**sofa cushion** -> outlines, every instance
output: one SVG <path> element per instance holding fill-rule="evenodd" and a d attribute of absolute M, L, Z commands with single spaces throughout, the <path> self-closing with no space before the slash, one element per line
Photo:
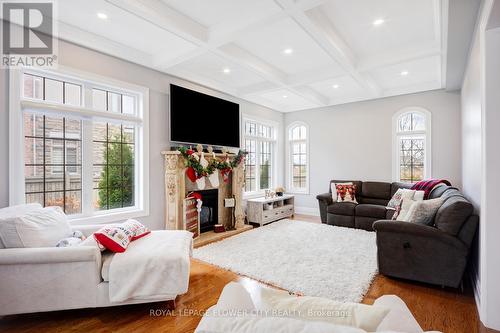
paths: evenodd
<path fill-rule="evenodd" d="M 355 207 L 355 215 L 357 216 L 370 217 L 384 219 L 386 218 L 386 210 L 387 210 L 385 206 L 376 205 L 368 204 L 360 204 Z"/>
<path fill-rule="evenodd" d="M 434 222 L 437 228 L 452 235 L 457 235 L 462 227 L 463 224 L 469 217 L 473 212 L 473 205 L 462 196 L 460 195 L 451 195 L 447 197 L 447 198 L 443 196 L 444 202 L 439 209 L 436 214 Z"/>
<path fill-rule="evenodd" d="M 328 206 L 327 212 L 332 214 L 343 215 L 353 216 L 355 214 L 355 210 L 356 204 L 351 202 L 339 202 L 335 203 L 332 203 L 332 204 Z"/>
<path fill-rule="evenodd" d="M 355 217 L 355 228 L 370 231 L 374 231 L 373 226 L 374 222 L 375 222 L 381 219 L 380 218 L 358 216 Z"/>
<path fill-rule="evenodd" d="M 367 198 L 382 199 L 389 200 L 391 197 L 391 185 L 390 183 L 380 182 L 363 182 L 363 184 L 362 191 L 360 192 L 363 197 Z"/>
<path fill-rule="evenodd" d="M 364 184 L 360 181 L 344 180 L 331 180 L 330 183 L 351 183 L 354 185 L 356 185 L 357 193 L 361 193 L 362 189 L 362 184 Z M 330 193 L 332 189 L 332 188 L 331 184 L 330 187 Z"/>
<path fill-rule="evenodd" d="M 410 208 L 403 221 L 422 224 L 427 225 L 433 225 L 434 221 L 434 217 L 437 211 L 443 203 L 443 198 L 437 198 L 435 199 L 425 200 L 419 201 L 415 201 Z"/>
<path fill-rule="evenodd" d="M 441 183 L 440 183 L 433 188 L 429 194 L 429 199 L 433 199 L 441 197 L 443 194 L 449 190 L 456 190 L 458 193 L 458 190 L 457 189 L 446 185 L 447 184 Z"/>
<path fill-rule="evenodd" d="M 115 255 L 115 253 L 107 251 L 102 254 L 102 262 L 101 275 L 104 282 L 109 282 L 109 275 L 110 265 L 114 255 Z"/>
<path fill-rule="evenodd" d="M 412 185 L 413 185 L 412 183 L 394 182 L 391 185 L 391 197 L 395 194 L 398 189 L 411 189 Z"/>
<path fill-rule="evenodd" d="M 62 239 L 71 236 L 72 230 L 67 220 L 66 216 L 60 207 L 46 207 L 20 213 L 20 215 L 10 216 L 6 216 L 0 219 L 0 237 L 3 243 L 6 248 L 23 248 L 46 247 L 55 247 L 58 242 Z"/>
<path fill-rule="evenodd" d="M 389 201 L 388 199 L 384 199 L 370 198 L 360 196 L 358 202 L 362 204 L 368 204 L 384 206 L 384 207 L 387 206 L 387 205 Z"/>

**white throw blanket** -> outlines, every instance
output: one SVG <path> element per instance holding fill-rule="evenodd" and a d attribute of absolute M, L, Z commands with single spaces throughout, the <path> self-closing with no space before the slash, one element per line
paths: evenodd
<path fill-rule="evenodd" d="M 125 252 L 115 254 L 111 262 L 109 272 L 109 294 L 111 302 L 121 302 L 132 299 L 152 300 L 165 299 L 187 292 L 189 282 L 190 260 L 192 253 L 192 233 L 185 231 L 162 231 L 154 231 L 150 234 L 131 243 Z"/>

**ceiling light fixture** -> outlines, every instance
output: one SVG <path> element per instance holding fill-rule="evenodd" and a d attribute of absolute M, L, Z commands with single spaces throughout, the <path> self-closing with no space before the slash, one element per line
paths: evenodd
<path fill-rule="evenodd" d="M 403 71 L 399 74 L 402 76 L 406 76 L 410 73 L 407 71 Z"/>
<path fill-rule="evenodd" d="M 291 48 L 287 48 L 283 50 L 283 53 L 287 55 L 289 55 L 293 53 L 293 49 Z"/>
<path fill-rule="evenodd" d="M 288 96 L 287 95 L 283 95 L 283 98 L 287 98 Z"/>
<path fill-rule="evenodd" d="M 377 20 L 373 21 L 373 25 L 375 26 L 379 26 L 383 24 L 384 22 L 385 24 L 385 20 L 383 19 L 375 19 Z"/>
<path fill-rule="evenodd" d="M 339 85 L 338 84 L 334 84 L 332 87 L 335 89 L 338 89 L 339 87 Z"/>
<path fill-rule="evenodd" d="M 223 71 L 224 74 L 229 74 L 231 71 L 231 69 L 229 68 L 224 68 Z"/>
<path fill-rule="evenodd" d="M 97 15 L 97 17 L 103 20 L 106 20 L 108 17 L 108 15 L 102 12 L 98 12 Z"/>

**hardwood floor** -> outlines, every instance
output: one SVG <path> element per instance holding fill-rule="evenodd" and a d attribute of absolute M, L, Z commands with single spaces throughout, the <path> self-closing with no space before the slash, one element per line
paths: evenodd
<path fill-rule="evenodd" d="M 0 319 L 0 332 L 6 332 L 162 332 L 192 332 L 198 324 L 204 310 L 216 303 L 222 289 L 229 281 L 238 281 L 243 284 L 254 294 L 264 285 L 256 281 L 196 260 L 192 260 L 190 279 L 189 292 L 177 298 L 175 311 L 169 310 L 167 302 L 94 309 L 71 310 L 47 313 L 7 316 Z M 371 304 L 377 298 L 385 294 L 396 294 L 404 300 L 424 330 L 437 330 L 456 333 L 495 332 L 483 328 L 479 321 L 472 293 L 468 289 L 463 293 L 456 290 L 439 288 L 392 279 L 382 276 L 377 276 L 362 303 Z M 294 219 L 318 223 L 318 218 L 298 215 Z"/>

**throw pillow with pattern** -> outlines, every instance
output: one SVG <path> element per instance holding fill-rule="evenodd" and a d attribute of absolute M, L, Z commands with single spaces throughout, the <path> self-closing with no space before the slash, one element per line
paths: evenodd
<path fill-rule="evenodd" d="M 441 206 L 443 202 L 443 198 L 438 198 L 434 199 L 420 201 L 415 201 L 410 208 L 404 220 L 408 222 L 417 223 L 427 225 L 433 225 L 435 215 L 438 210 Z"/>
<path fill-rule="evenodd" d="M 336 184 L 337 194 L 337 202 L 349 202 L 356 203 L 357 205 L 356 194 L 356 185 L 348 185 L 338 184 L 337 186 Z"/>

